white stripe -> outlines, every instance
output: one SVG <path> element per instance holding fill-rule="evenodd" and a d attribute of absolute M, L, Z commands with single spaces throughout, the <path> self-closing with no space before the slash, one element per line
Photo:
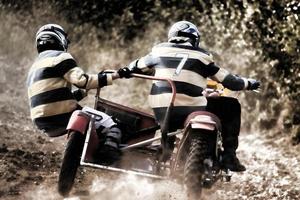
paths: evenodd
<path fill-rule="evenodd" d="M 108 132 L 107 135 L 107 136 L 117 139 L 115 140 L 120 140 L 121 138 L 121 133 L 112 132 Z"/>
<path fill-rule="evenodd" d="M 218 69 L 220 70 L 212 77 L 215 81 L 215 79 L 219 82 L 223 82 L 225 78 L 228 74 L 230 74 L 228 71 L 222 68 Z"/>
<path fill-rule="evenodd" d="M 112 85 L 113 83 L 112 74 L 107 74 L 107 85 Z"/>
<path fill-rule="evenodd" d="M 29 74 L 33 72 L 33 70 L 36 70 L 42 68 L 49 67 L 53 67 L 55 66 L 54 61 L 55 63 L 55 57 L 47 57 L 49 58 L 44 58 L 35 62 L 30 69 Z"/>
<path fill-rule="evenodd" d="M 118 144 L 114 142 L 110 141 L 106 141 L 105 144 L 106 145 L 111 146 L 115 148 L 118 148 Z"/>
<path fill-rule="evenodd" d="M 207 65 L 213 62 L 213 58 L 211 54 L 209 55 L 206 54 L 199 51 L 186 49 L 179 48 L 173 47 L 154 47 L 152 50 L 152 54 L 159 57 L 176 57 L 176 54 L 188 54 L 189 56 L 189 58 L 197 59 L 204 63 L 206 65 Z"/>
<path fill-rule="evenodd" d="M 175 103 L 174 101 L 174 106 L 205 106 L 207 105 L 207 101 L 205 97 L 204 96 L 194 97 L 189 96 L 184 94 L 176 94 Z M 148 101 L 149 99 L 149 103 L 152 108 L 163 107 L 167 107 L 170 105 L 171 97 L 172 99 L 172 94 L 168 93 L 164 94 L 152 95 L 149 95 Z"/>
<path fill-rule="evenodd" d="M 86 89 L 94 89 L 98 87 L 98 75 L 96 74 L 87 74 L 88 76 L 88 81 L 86 78 L 86 76 L 84 76 L 85 72 L 79 67 L 76 67 L 71 69 L 66 73 L 65 73 L 64 77 L 67 81 L 71 83 L 79 86 L 82 87 L 86 84 L 85 90 Z M 87 81 L 87 85 L 86 82 L 86 80 Z"/>
<path fill-rule="evenodd" d="M 143 57 L 139 59 L 137 63 L 137 68 L 142 69 L 146 67 L 147 67 L 145 63 L 145 58 Z"/>
<path fill-rule="evenodd" d="M 33 83 L 28 89 L 28 96 L 29 98 L 38 94 L 39 94 L 52 90 L 61 88 L 67 86 L 67 83 L 65 79 L 59 78 L 50 78 L 42 80 Z"/>
<path fill-rule="evenodd" d="M 174 76 L 175 70 L 177 69 L 163 68 L 157 68 L 156 71 L 155 76 L 157 77 L 161 77 L 170 79 L 174 81 L 177 81 L 189 83 L 203 88 L 206 88 L 207 84 L 207 79 L 196 73 L 192 71 L 188 70 L 182 69 L 179 75 L 178 76 Z M 158 81 L 153 81 L 156 82 Z"/>
<path fill-rule="evenodd" d="M 52 116 L 54 115 L 67 113 L 72 111 L 76 109 L 77 105 L 77 101 L 75 100 L 64 100 L 66 101 L 61 101 L 47 104 L 41 105 L 38 106 L 31 109 L 31 117 L 32 119 L 40 117 Z"/>
<path fill-rule="evenodd" d="M 98 76 L 97 74 L 88 74 L 89 77 L 88 82 L 86 86 L 86 89 L 95 89 L 99 87 L 104 87 L 99 85 Z"/>
<path fill-rule="evenodd" d="M 56 34 L 55 32 L 49 31 L 43 31 L 39 33 L 36 37 L 36 41 L 42 36 L 47 34 L 48 35 L 49 35 L 56 37 L 63 45 L 63 39 L 59 36 L 61 35 Z"/>
<path fill-rule="evenodd" d="M 60 63 L 65 60 L 69 59 L 73 59 L 74 61 L 74 59 L 70 53 L 69 53 L 63 52 L 65 53 L 62 53 L 58 56 L 55 58 L 54 64 L 56 65 Z"/>
<path fill-rule="evenodd" d="M 247 89 L 249 83 L 247 78 L 243 78 L 242 76 L 242 78 L 244 82 L 244 89 Z"/>

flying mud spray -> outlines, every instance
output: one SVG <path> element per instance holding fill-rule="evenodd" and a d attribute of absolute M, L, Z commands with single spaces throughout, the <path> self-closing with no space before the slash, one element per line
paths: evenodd
<path fill-rule="evenodd" d="M 42 11 L 38 10 L 33 10 L 32 16 L 17 15 L 1 11 L 0 16 L 0 85 L 0 112 L 1 149 L 0 176 L 0 199 L 27 199 L 46 200 L 63 199 L 57 193 L 57 175 L 65 142 L 65 138 L 49 139 L 33 128 L 29 116 L 25 86 L 26 74 L 36 55 L 34 45 L 34 35 L 39 26 L 45 23 L 54 22 L 61 24 L 67 29 L 72 40 L 70 51 L 74 55 L 81 66 L 89 66 L 88 71 L 93 72 L 98 72 L 103 69 L 116 69 L 147 53 L 153 44 L 165 40 L 167 28 L 160 24 L 150 25 L 145 36 L 134 39 L 126 48 L 97 39 L 96 34 L 97 30 L 92 27 L 73 27 L 64 21 Z M 287 148 L 289 142 L 285 139 L 263 136 L 256 126 L 251 132 L 248 125 L 257 120 L 255 105 L 258 105 L 255 94 L 240 94 L 240 100 L 243 107 L 243 119 L 244 123 L 240 139 L 238 154 L 242 161 L 247 167 L 247 172 L 233 175 L 231 183 L 217 184 L 214 189 L 204 191 L 202 199 L 260 200 L 269 199 L 291 200 L 300 199 L 300 167 L 299 147 Z M 171 181 L 163 180 L 151 180 L 137 176 L 85 169 L 81 169 L 69 200 L 99 199 L 116 200 L 136 200 L 140 199 L 149 200 L 186 200 L 186 195 L 181 185 Z M 239 74 L 255 76 L 255 71 L 249 69 L 260 60 L 260 50 L 249 49 L 242 37 L 241 29 L 232 29 L 231 35 L 214 35 L 213 43 L 204 43 L 212 39 L 209 33 L 215 30 L 204 30 L 208 34 L 203 33 L 201 45 L 208 47 L 212 50 L 219 64 Z M 142 80 L 120 80 L 108 89 L 103 89 L 103 96 L 114 101 L 150 111 L 146 104 L 150 83 Z M 83 103 L 93 105 L 93 95 Z M 245 102 L 245 97 L 253 99 L 247 105 Z M 209 27 L 209 25 L 201 24 L 200 29 Z M 248 117 L 249 108 L 253 114 Z M 215 24 L 216 28 L 222 25 Z M 266 63 L 260 63 L 261 67 Z"/>

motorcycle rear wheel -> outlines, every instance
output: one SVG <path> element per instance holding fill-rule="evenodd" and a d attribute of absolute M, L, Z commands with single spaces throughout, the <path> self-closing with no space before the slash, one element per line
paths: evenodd
<path fill-rule="evenodd" d="M 188 196 L 192 199 L 198 199 L 201 195 L 203 185 L 203 179 L 202 181 L 204 170 L 204 161 L 208 154 L 208 141 L 203 136 L 198 133 L 192 135 L 191 133 L 191 140 L 190 146 L 184 168 L 184 185 L 185 185 Z"/>
<path fill-rule="evenodd" d="M 77 170 L 80 164 L 80 161 L 83 148 L 84 144 L 85 137 L 82 133 L 74 131 L 73 130 L 70 134 L 66 149 L 65 150 L 64 155 L 61 166 L 58 181 L 58 190 L 59 194 L 65 197 L 69 194 L 73 186 L 76 175 Z"/>

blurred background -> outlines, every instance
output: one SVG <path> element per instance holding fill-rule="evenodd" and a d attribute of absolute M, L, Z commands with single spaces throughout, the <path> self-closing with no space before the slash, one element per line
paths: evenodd
<path fill-rule="evenodd" d="M 14 138 L 31 136 L 33 138 L 30 144 L 32 149 L 38 149 L 40 145 L 38 141 L 43 144 L 48 144 L 48 139 L 40 136 L 32 136 L 32 130 L 38 133 L 32 126 L 30 122 L 25 81 L 27 72 L 37 55 L 34 42 L 35 34 L 39 27 L 47 23 L 56 23 L 62 25 L 68 33 L 71 41 L 69 51 L 76 59 L 81 67 L 90 72 L 98 72 L 105 69 L 117 69 L 148 53 L 155 44 L 166 41 L 169 27 L 178 20 L 187 20 L 197 25 L 201 33 L 200 46 L 210 51 L 214 56 L 216 63 L 234 73 L 260 80 L 262 84 L 261 93 L 242 92 L 238 95 L 242 105 L 243 131 L 249 133 L 258 131 L 265 136 L 274 140 L 285 139 L 287 146 L 297 145 L 300 141 L 300 35 L 300 2 L 295 0 L 267 0 L 263 1 L 247 0 L 167 0 L 163 1 L 155 0 L 133 0 L 129 1 L 109 0 L 90 0 L 86 1 L 68 0 L 26 0 L 0 0 L 0 121 L 1 138 L 5 139 L 1 147 L 1 151 L 6 151 L 10 145 L 28 147 L 28 142 L 15 143 Z M 103 90 L 104 97 L 121 103 L 150 111 L 146 103 L 150 83 L 143 80 L 117 80 L 113 86 Z M 53 158 L 59 160 L 58 156 L 50 154 Z M 20 136 L 11 132 L 20 132 Z M 92 100 L 85 100 L 89 104 Z"/>

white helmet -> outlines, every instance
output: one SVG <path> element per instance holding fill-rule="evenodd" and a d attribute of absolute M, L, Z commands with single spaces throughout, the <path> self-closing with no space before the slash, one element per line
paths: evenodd
<path fill-rule="evenodd" d="M 67 34 L 61 26 L 56 24 L 46 24 L 39 29 L 36 34 L 36 44 L 39 52 L 41 52 L 39 50 L 48 49 L 48 48 L 52 49 L 54 48 L 55 49 L 67 51 L 70 41 L 68 39 Z"/>
<path fill-rule="evenodd" d="M 184 42 L 190 42 L 194 47 L 198 47 L 200 39 L 200 33 L 197 28 L 193 23 L 186 21 L 179 21 L 172 25 L 169 31 L 168 36 L 168 41 L 171 42 L 177 43 Z"/>

